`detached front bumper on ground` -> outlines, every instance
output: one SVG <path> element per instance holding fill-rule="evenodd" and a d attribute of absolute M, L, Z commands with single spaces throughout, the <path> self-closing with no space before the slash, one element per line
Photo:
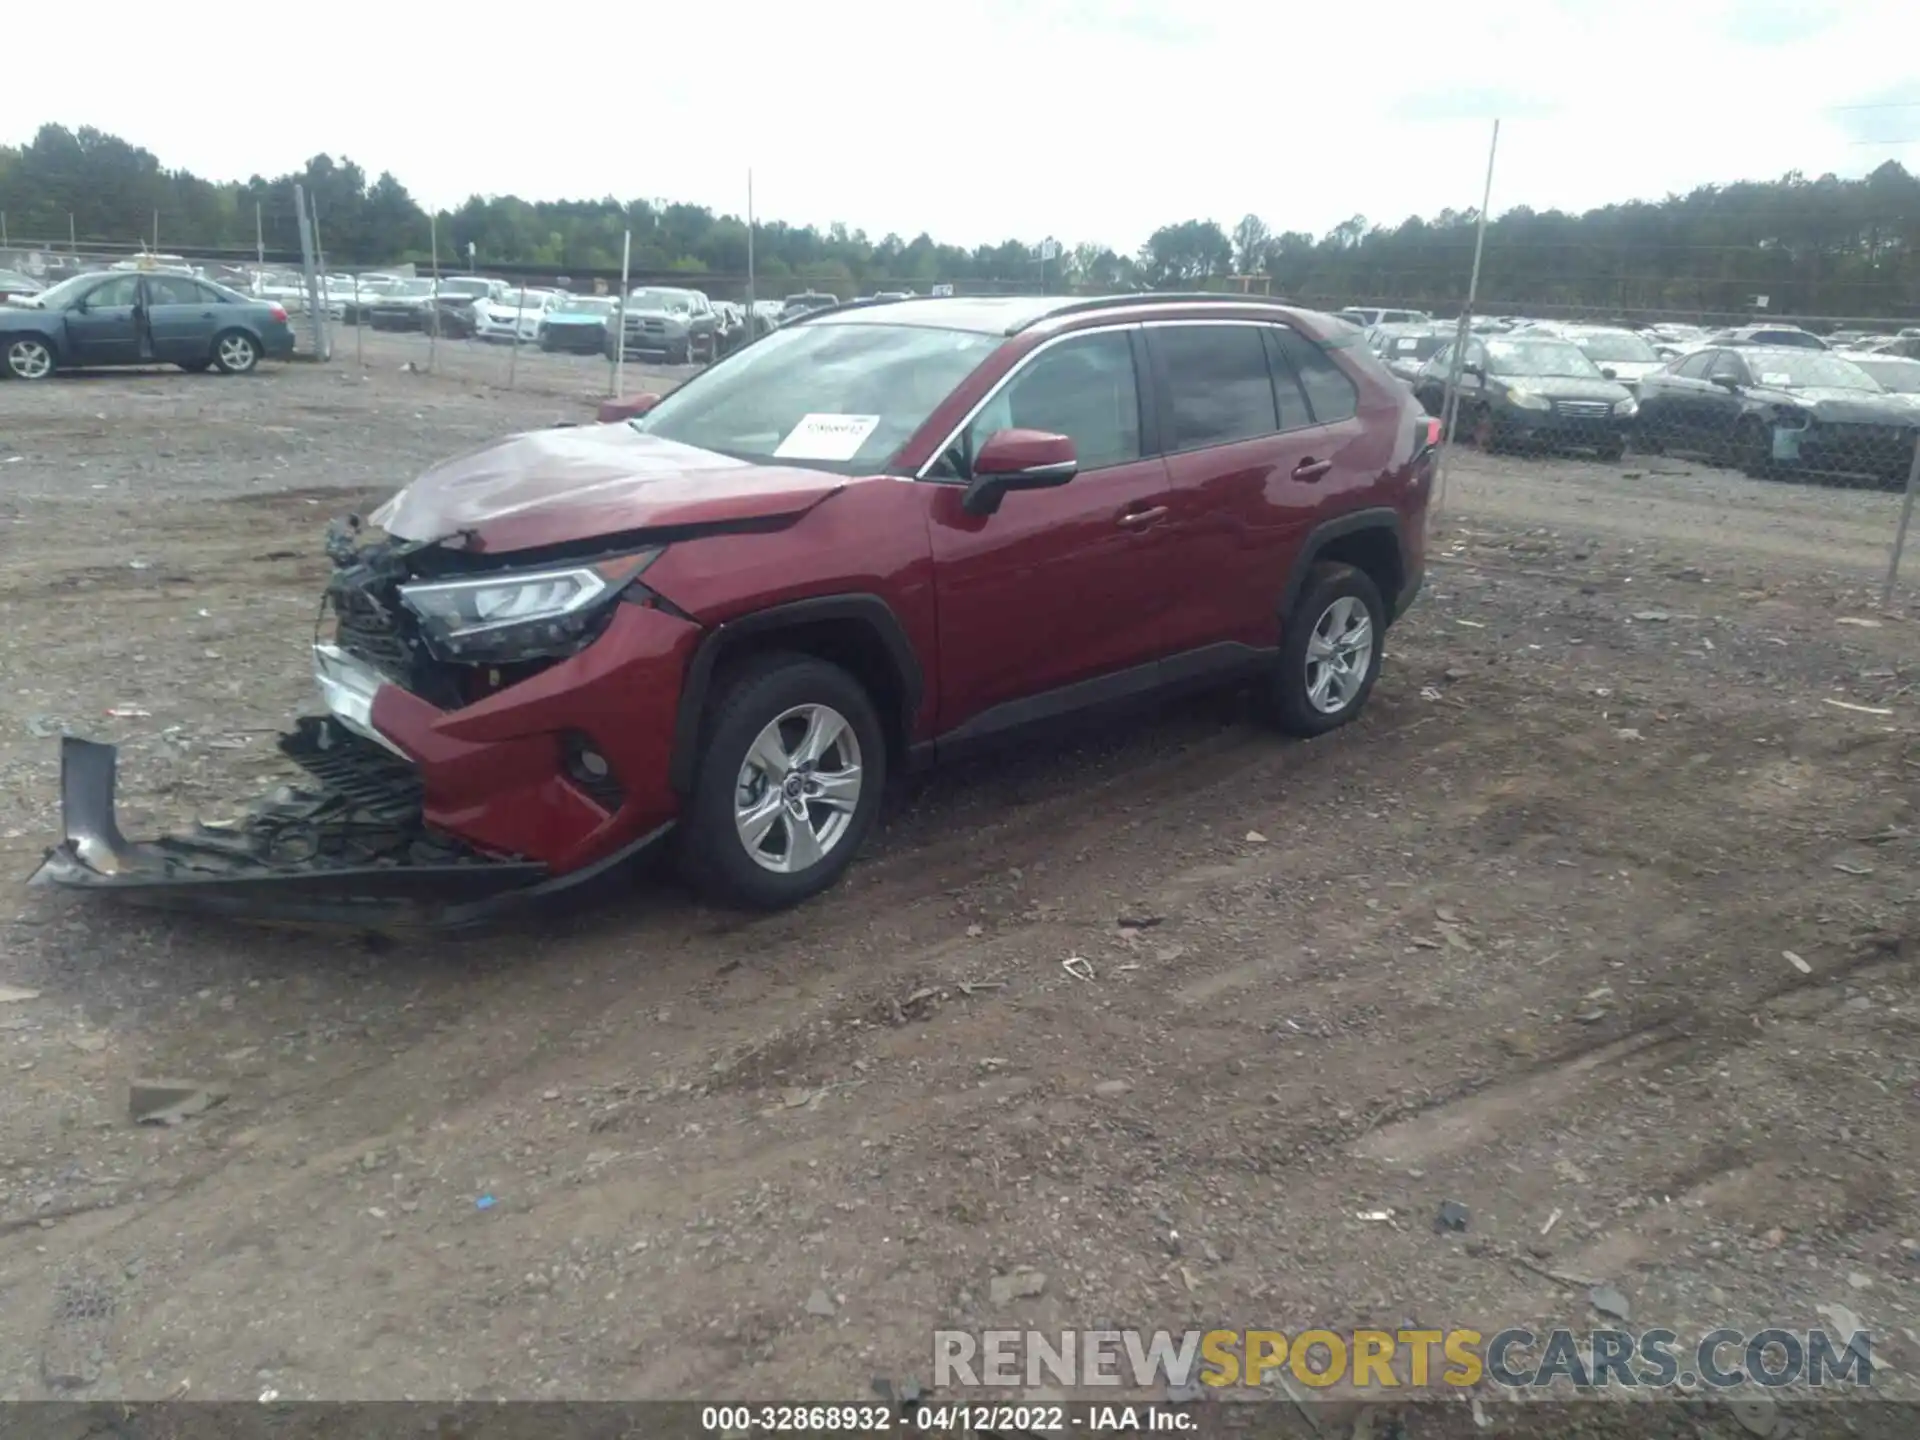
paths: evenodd
<path fill-rule="evenodd" d="M 254 801 L 240 819 L 146 841 L 127 840 L 116 817 L 116 748 L 72 736 L 62 740 L 61 790 L 64 836 L 31 877 L 32 884 L 109 893 L 140 903 L 285 923 L 384 928 L 456 928 L 569 891 L 638 857 L 668 833 L 678 806 L 669 787 L 639 780 L 666 775 L 665 755 L 635 757 L 635 744 L 664 746 L 672 733 L 672 686 L 643 686 L 651 663 L 678 665 L 696 628 L 625 605 L 612 623 L 624 643 L 592 648 L 513 688 L 457 710 L 439 711 L 333 644 L 314 646 L 315 678 L 328 714 L 303 719 L 278 741 L 282 754 L 305 772 L 301 782 Z M 635 717 L 636 689 L 651 689 L 667 713 Z M 580 770 L 583 752 L 600 759 L 600 774 Z"/>

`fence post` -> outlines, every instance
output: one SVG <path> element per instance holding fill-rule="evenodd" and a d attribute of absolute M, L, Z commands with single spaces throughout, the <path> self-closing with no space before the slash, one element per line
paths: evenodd
<path fill-rule="evenodd" d="M 510 390 L 514 388 L 517 365 L 517 357 L 521 341 L 521 329 L 525 306 L 525 285 L 523 282 L 517 292 L 518 300 L 516 311 L 507 385 Z"/>
<path fill-rule="evenodd" d="M 304 187 L 296 183 L 294 190 L 297 224 L 301 245 L 312 341 L 316 360 L 325 360 L 320 313 L 320 296 L 317 278 L 312 234 L 309 227 Z"/>
<path fill-rule="evenodd" d="M 614 357 L 610 383 L 610 395 L 616 399 L 620 397 L 624 363 L 625 341 L 624 320 L 630 273 L 631 232 L 629 228 L 624 237 L 620 295 L 614 319 Z"/>
<path fill-rule="evenodd" d="M 1881 610 L 1890 609 L 1898 571 L 1915 501 L 1916 488 L 1920 488 L 1920 439 L 1916 439 L 1913 458 L 1910 462 L 1902 508 L 1881 598 Z"/>
<path fill-rule="evenodd" d="M 1435 479 L 1431 510 L 1437 514 L 1443 503 L 1447 475 L 1457 421 L 1459 383 L 1466 351 L 1471 335 L 1471 322 L 1475 311 L 1501 121 L 1496 119 L 1493 124 L 1482 204 L 1477 218 L 1475 247 L 1465 307 L 1460 316 L 1443 399 L 1441 444 L 1435 463 Z"/>
<path fill-rule="evenodd" d="M 437 307 L 439 276 L 437 252 L 437 214 L 430 213 L 430 262 L 432 282 L 428 305 L 422 314 L 425 318 L 429 341 L 428 370 L 434 371 L 437 359 L 437 340 L 438 324 Z"/>
<path fill-rule="evenodd" d="M 354 333 L 356 344 L 356 364 L 364 371 L 364 346 L 363 337 L 367 322 L 362 306 L 362 280 L 360 272 L 355 271 L 354 276 L 354 297 L 353 301 L 355 318 Z"/>

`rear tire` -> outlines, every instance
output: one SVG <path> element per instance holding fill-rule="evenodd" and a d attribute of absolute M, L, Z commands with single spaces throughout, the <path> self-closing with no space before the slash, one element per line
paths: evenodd
<path fill-rule="evenodd" d="M 257 366 L 260 356 L 260 345 L 244 331 L 232 330 L 221 333 L 214 338 L 212 362 L 223 374 L 236 375 L 251 373 Z"/>
<path fill-rule="evenodd" d="M 856 679 L 840 667 L 801 653 L 774 653 L 752 657 L 716 683 L 680 836 L 681 870 L 698 891 L 720 904 L 754 910 L 774 910 L 800 903 L 833 885 L 852 862 L 876 820 L 886 780 L 885 734 L 869 696 Z"/>
<path fill-rule="evenodd" d="M 1381 667 L 1387 612 L 1377 586 L 1367 574 L 1346 564 L 1320 563 L 1311 569 L 1283 634 L 1276 672 L 1257 696 L 1263 717 L 1287 733 L 1307 737 L 1326 733 L 1352 720 L 1365 706 Z"/>

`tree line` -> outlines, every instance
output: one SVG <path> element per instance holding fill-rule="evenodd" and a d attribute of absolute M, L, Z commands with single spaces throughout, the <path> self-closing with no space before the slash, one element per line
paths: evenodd
<path fill-rule="evenodd" d="M 282 176 L 221 183 L 165 166 L 151 152 L 95 129 L 44 125 L 26 145 L 0 148 L 0 213 L 12 243 L 144 245 L 184 253 L 267 249 L 284 252 L 295 245 L 293 186 L 304 186 L 331 267 L 427 261 L 433 235 L 443 265 L 508 265 L 579 275 L 618 273 L 624 235 L 631 233 L 633 274 L 735 280 L 747 271 L 747 223 L 692 204 L 629 200 L 534 201 L 478 195 L 432 218 L 392 173 L 372 177 L 349 159 L 320 155 Z M 1860 179 L 1790 173 L 1776 180 L 1710 185 L 1658 200 L 1620 202 L 1577 214 L 1519 206 L 1488 222 L 1481 286 L 1482 308 L 1525 306 L 1538 311 L 1743 313 L 1760 303 L 1772 314 L 1892 317 L 1920 316 L 1920 180 L 1890 160 Z M 1357 214 L 1324 233 L 1275 228 L 1251 213 L 1232 226 L 1199 218 L 1161 226 L 1132 254 L 1085 242 L 1042 264 L 1030 236 L 968 249 L 933 239 L 755 220 L 752 251 L 764 294 L 798 285 L 848 294 L 948 283 L 965 290 L 1253 289 L 1312 303 L 1396 302 L 1446 312 L 1461 303 L 1475 243 L 1476 213 L 1450 210 L 1382 225 Z"/>

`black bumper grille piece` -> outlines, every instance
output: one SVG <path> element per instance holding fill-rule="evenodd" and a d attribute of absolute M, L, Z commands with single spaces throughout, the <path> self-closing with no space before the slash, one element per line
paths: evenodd
<path fill-rule="evenodd" d="M 372 819 L 395 822 L 418 814 L 424 799 L 419 773 L 411 763 L 374 742 L 346 729 L 330 717 L 304 717 L 279 741 L 281 752 L 307 772 L 327 792 Z"/>

